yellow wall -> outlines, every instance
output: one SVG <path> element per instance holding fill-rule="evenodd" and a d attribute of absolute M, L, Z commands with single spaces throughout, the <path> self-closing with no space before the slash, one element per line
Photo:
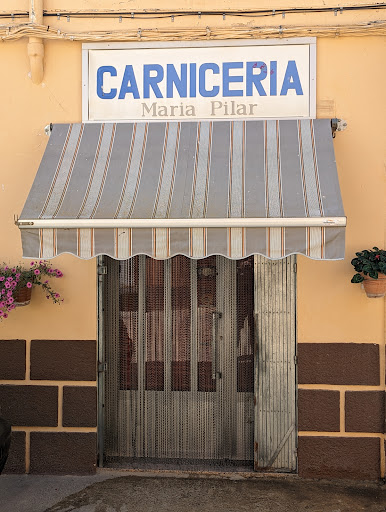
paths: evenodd
<path fill-rule="evenodd" d="M 361 342 L 382 343 L 384 338 L 384 300 L 367 299 L 360 286 L 349 283 L 352 273 L 350 261 L 355 251 L 374 246 L 384 247 L 385 223 L 385 179 L 384 158 L 386 117 L 384 87 L 386 81 L 384 37 L 326 37 L 317 40 L 317 101 L 319 117 L 340 117 L 348 121 L 347 131 L 337 134 L 334 144 L 343 199 L 348 220 L 345 262 L 321 262 L 299 257 L 298 274 L 298 342 Z M 45 41 L 45 71 L 42 85 L 33 85 L 28 75 L 27 40 L 21 39 L 0 44 L 0 60 L 3 72 L 0 84 L 0 175 L 1 261 L 15 263 L 21 259 L 21 246 L 19 230 L 13 223 L 13 214 L 20 214 L 48 139 L 44 133 L 44 126 L 50 122 L 79 122 L 81 118 L 81 42 Z M 40 289 L 35 290 L 31 307 L 15 309 L 7 320 L 0 324 L 1 338 L 46 339 L 96 339 L 96 260 L 84 262 L 66 254 L 53 261 L 66 275 L 55 283 L 65 301 L 60 307 L 46 300 Z M 236 23 L 232 17 L 188 20 L 154 20 L 143 21 L 145 26 L 173 29 L 201 24 L 228 28 Z M 83 30 L 128 27 L 129 20 L 118 26 L 118 20 L 107 21 L 71 20 L 69 24 L 64 19 L 48 18 L 44 22 L 62 30 Z M 311 16 L 315 23 L 322 24 L 380 18 L 380 12 L 345 13 L 336 17 L 331 13 Z M 85 7 L 146 8 L 138 3 L 104 2 L 94 0 Z M 28 2 L 3 0 L 0 11 L 28 9 Z M 233 7 L 235 2 L 200 2 L 202 9 Z M 46 8 L 59 9 L 65 1 L 46 0 Z M 304 23 L 305 16 L 292 15 L 291 20 L 288 15 L 284 22 Z M 255 25 L 261 20 L 236 20 L 238 26 Z M 237 2 L 237 7 L 254 8 L 255 4 L 249 1 Z M 79 7 L 79 2 L 65 2 L 66 9 Z M 169 2 L 164 8 L 175 7 L 177 3 Z M 301 2 L 315 7 L 319 2 Z M 263 23 L 279 23 L 276 18 Z M 149 7 L 156 5 L 146 2 Z"/>
<path fill-rule="evenodd" d="M 386 103 L 384 93 L 384 86 L 386 79 L 385 62 L 385 47 L 380 38 L 359 38 L 323 39 L 317 41 L 317 104 L 327 100 L 334 100 L 336 117 L 346 119 L 349 127 L 343 132 L 336 135 L 334 145 L 342 196 L 347 219 L 346 240 L 346 259 L 341 262 L 315 262 L 299 256 L 298 291 L 298 341 L 303 342 L 365 342 L 382 343 L 384 335 L 384 301 L 380 299 L 368 299 L 360 286 L 351 284 L 350 279 L 354 272 L 350 262 L 356 251 L 375 246 L 385 248 L 385 189 Z"/>
<path fill-rule="evenodd" d="M 33 85 L 28 75 L 29 67 L 25 40 L 16 42 L 0 45 L 0 60 L 3 70 L 7 70 L 8 79 L 2 79 L 0 85 L 0 109 L 1 169 L 0 198 L 1 238 L 2 242 L 0 261 L 15 263 L 22 259 L 20 232 L 13 222 L 13 214 L 20 214 L 48 140 L 43 128 L 51 122 L 81 122 L 81 43 L 51 42 L 45 45 L 45 73 L 43 83 L 38 86 Z M 41 339 L 96 339 L 96 260 L 83 261 L 68 255 L 56 257 L 52 263 L 63 271 L 64 277 L 52 282 L 65 300 L 59 307 L 46 299 L 42 290 L 34 287 L 33 298 L 29 307 L 17 308 L 0 324 L 1 338 Z"/>

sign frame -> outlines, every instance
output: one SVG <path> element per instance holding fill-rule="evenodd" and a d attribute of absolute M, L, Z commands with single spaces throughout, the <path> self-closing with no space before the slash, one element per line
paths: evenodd
<path fill-rule="evenodd" d="M 243 39 L 198 41 L 148 42 L 106 43 L 82 43 L 82 122 L 103 122 L 103 119 L 93 120 L 89 120 L 89 50 L 155 49 L 229 47 L 258 46 L 308 45 L 309 49 L 309 116 L 299 116 L 296 118 L 309 119 L 316 119 L 316 37 L 310 37 L 308 38 L 284 38 L 253 40 L 245 40 Z M 115 120 L 109 119 L 105 121 L 121 123 L 143 121 L 160 122 L 171 121 L 167 118 L 162 119 L 157 118 L 153 119 L 120 119 Z M 199 116 L 195 117 L 189 117 L 184 120 L 188 121 L 199 120 Z M 296 117 L 287 117 L 283 116 L 276 119 L 293 119 Z M 264 119 L 261 117 L 248 117 L 244 119 Z M 184 122 L 181 118 L 177 120 Z"/>

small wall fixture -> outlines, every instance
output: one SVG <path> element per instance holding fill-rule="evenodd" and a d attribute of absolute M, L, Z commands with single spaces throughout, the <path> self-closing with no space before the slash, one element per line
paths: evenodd
<path fill-rule="evenodd" d="M 332 120 L 331 118 L 331 122 L 332 134 L 334 138 L 337 131 L 344 131 L 347 127 L 347 121 L 343 120 L 344 119 L 333 118 Z"/>

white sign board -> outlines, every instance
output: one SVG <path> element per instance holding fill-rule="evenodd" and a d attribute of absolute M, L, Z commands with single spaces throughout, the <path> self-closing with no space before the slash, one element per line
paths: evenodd
<path fill-rule="evenodd" d="M 300 118 L 315 117 L 311 107 L 315 104 L 315 93 L 311 44 L 266 44 L 253 45 L 233 42 L 232 46 L 207 46 L 195 47 L 137 48 L 87 49 L 87 76 L 84 80 L 87 92 L 87 121 L 125 120 L 176 120 L 250 118 Z"/>

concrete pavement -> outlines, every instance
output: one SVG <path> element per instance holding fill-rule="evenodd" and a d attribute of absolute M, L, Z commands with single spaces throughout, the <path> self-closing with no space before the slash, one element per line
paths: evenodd
<path fill-rule="evenodd" d="M 326 481 L 304 480 L 292 475 L 284 476 L 256 476 L 249 474 L 227 474 L 222 479 L 208 474 L 204 479 L 196 474 L 163 473 L 162 477 L 149 472 L 135 474 L 125 471 L 99 470 L 95 476 L 48 476 L 26 475 L 0 475 L 0 512 L 7 512 L 210 512 L 360 512 L 386 512 L 386 486 L 381 484 L 346 481 Z"/>

